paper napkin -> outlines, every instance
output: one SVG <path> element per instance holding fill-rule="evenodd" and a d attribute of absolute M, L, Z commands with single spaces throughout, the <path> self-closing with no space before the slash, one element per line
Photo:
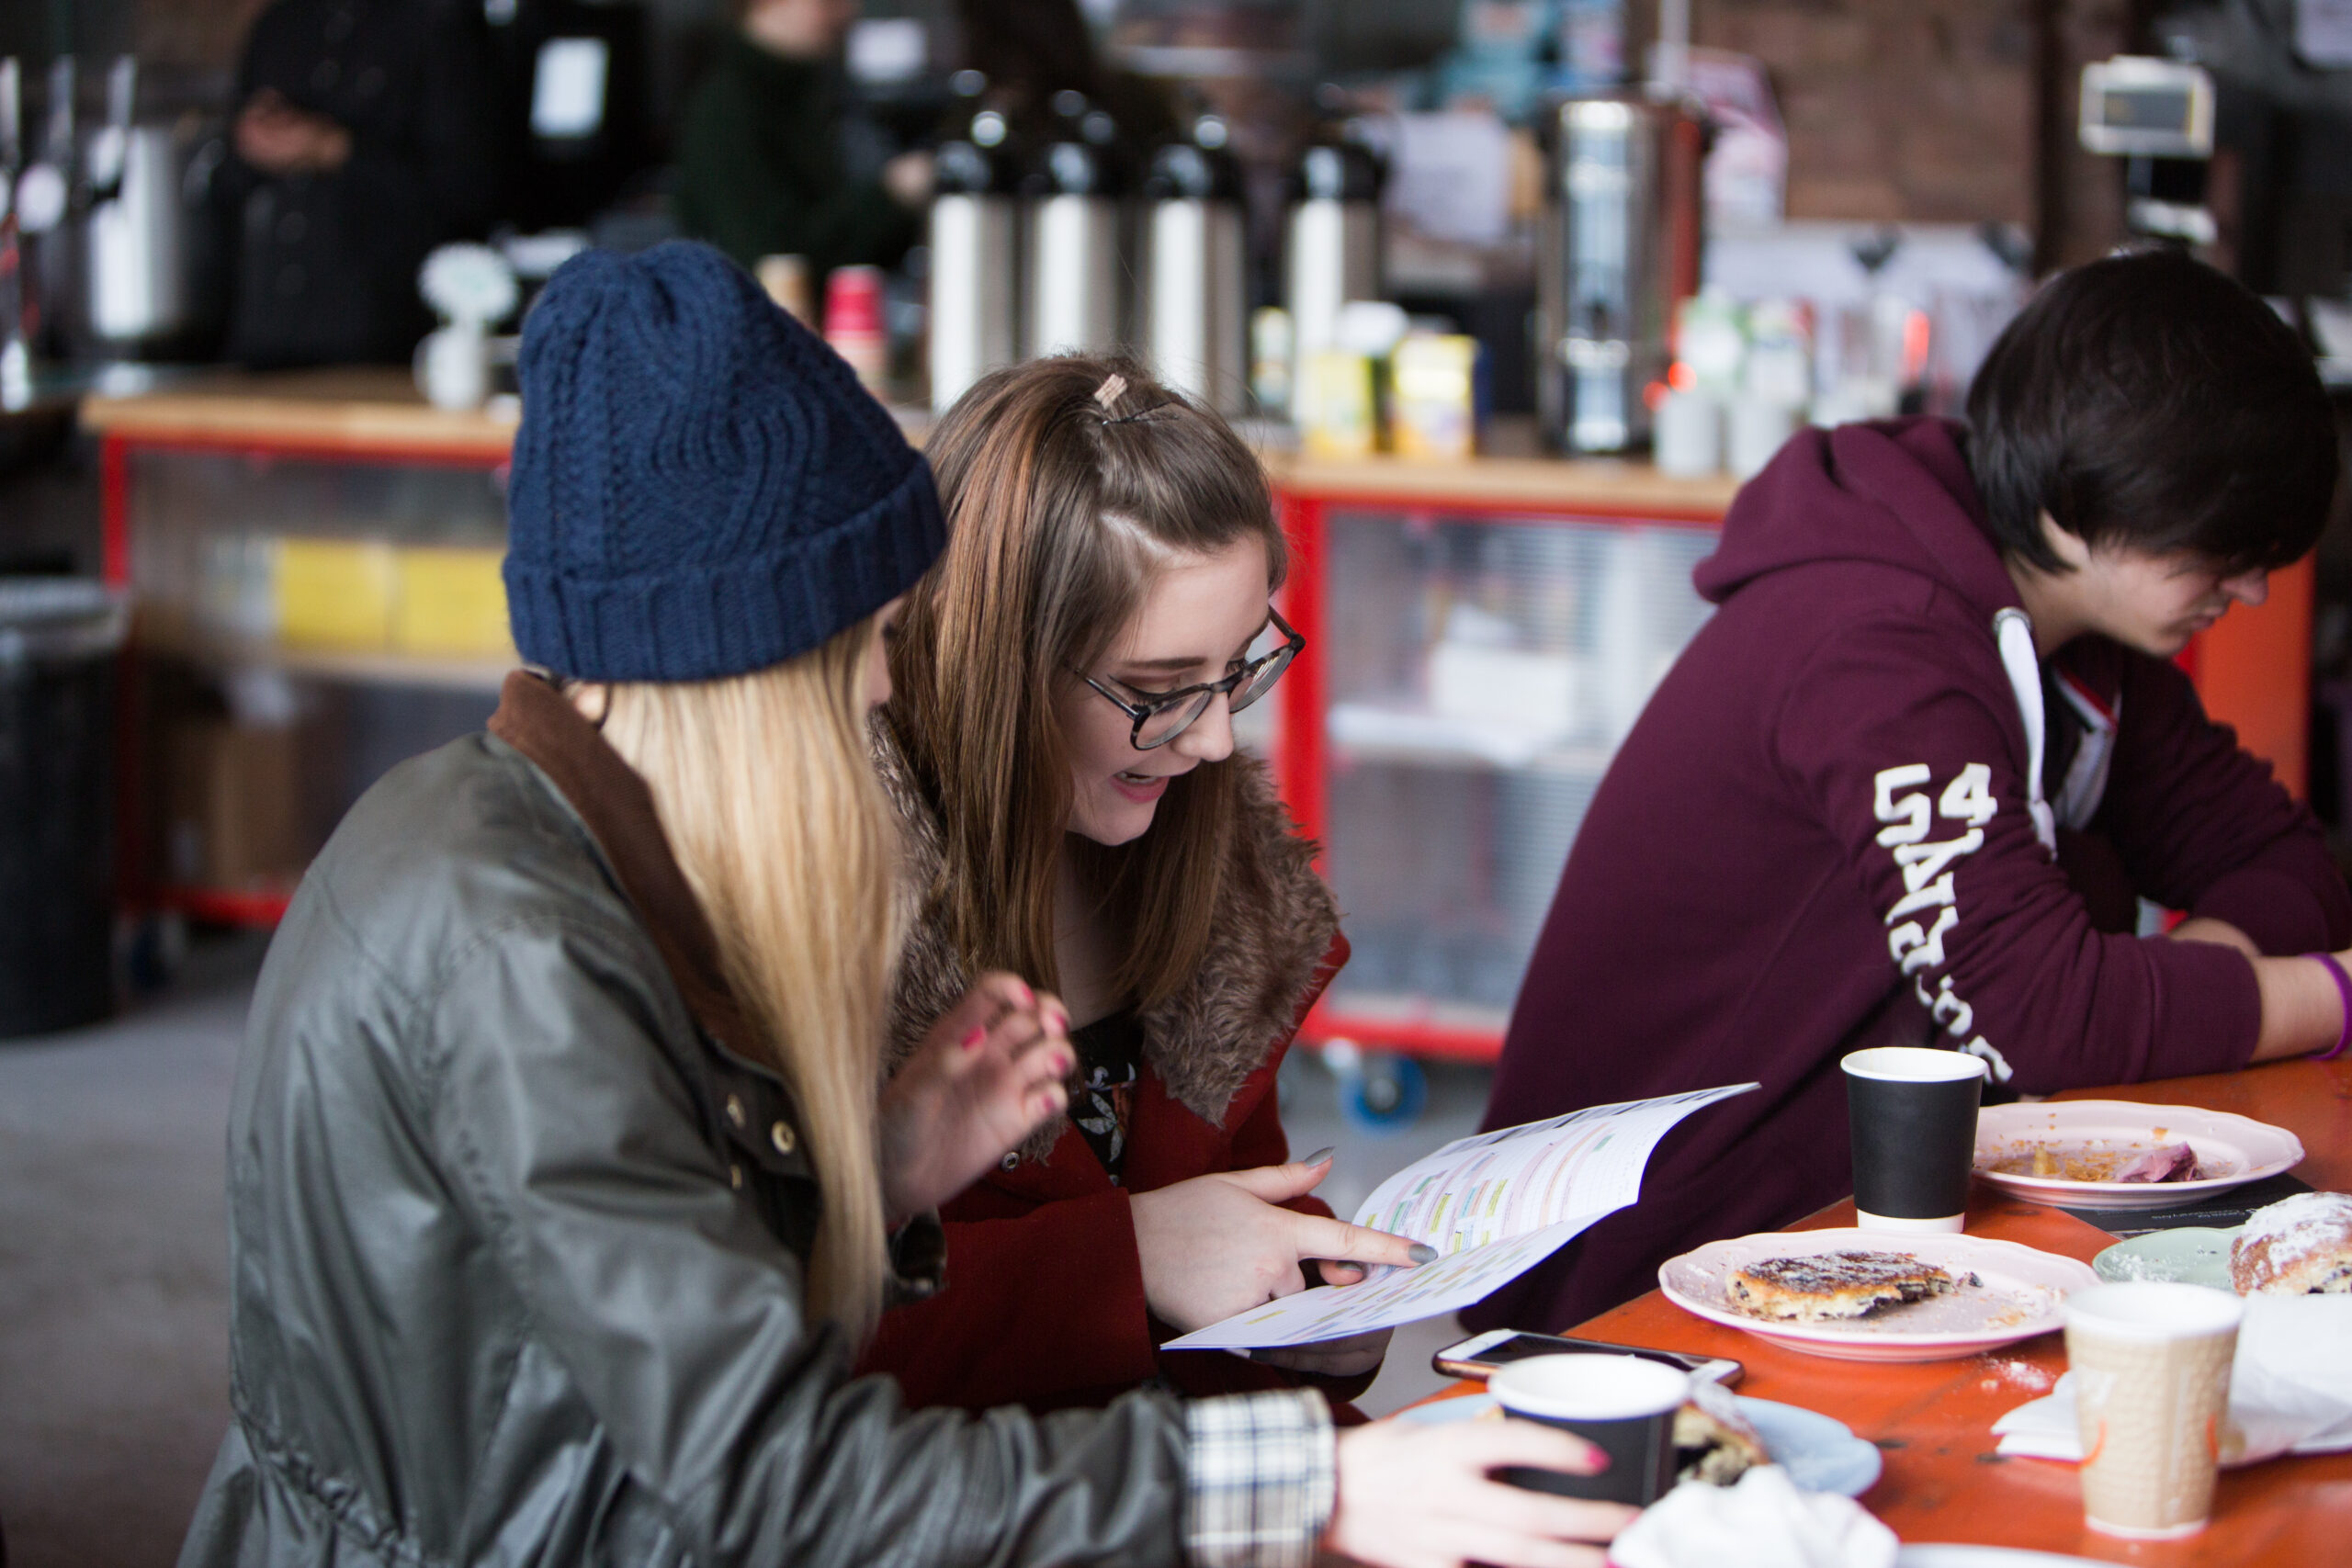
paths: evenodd
<path fill-rule="evenodd" d="M 1746 1568 L 1893 1568 L 1899 1547 L 1894 1533 L 1852 1499 L 1834 1494 L 1801 1492 L 1779 1464 L 1750 1468 L 1729 1488 L 1686 1481 L 1643 1513 L 1608 1549 L 1611 1568 L 1718 1568 L 1732 1562 Z"/>

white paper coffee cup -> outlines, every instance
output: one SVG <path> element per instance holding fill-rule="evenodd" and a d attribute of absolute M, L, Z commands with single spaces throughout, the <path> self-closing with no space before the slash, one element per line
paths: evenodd
<path fill-rule="evenodd" d="M 2086 1525 L 2097 1531 L 2133 1540 L 2172 1540 L 2202 1530 L 2210 1517 L 2227 1405 L 2230 1373 L 2244 1304 L 2235 1296 L 2202 1286 L 2128 1281 L 2075 1292 L 2065 1304 L 2065 1341 L 2074 1379 L 2083 1462 L 2080 1470 Z"/>

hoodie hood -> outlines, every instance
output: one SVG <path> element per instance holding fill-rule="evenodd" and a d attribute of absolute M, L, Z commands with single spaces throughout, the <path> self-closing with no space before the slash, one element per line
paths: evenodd
<path fill-rule="evenodd" d="M 1804 430 L 1738 492 L 1724 520 L 1720 547 L 1696 569 L 1693 581 L 1702 596 L 1718 604 L 1746 584 L 1770 572 L 1815 563 L 1866 560 L 1917 572 L 1960 595 L 1978 611 L 1988 630 L 1995 612 L 2018 604 L 2014 585 L 1987 545 L 1984 508 L 1962 455 L 1963 426 L 1943 419 L 1917 417 Z"/>

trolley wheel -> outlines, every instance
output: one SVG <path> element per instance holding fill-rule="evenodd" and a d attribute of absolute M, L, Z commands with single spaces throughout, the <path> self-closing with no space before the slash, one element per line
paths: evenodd
<path fill-rule="evenodd" d="M 1352 1123 L 1374 1131 L 1401 1131 L 1417 1122 L 1428 1100 L 1428 1085 L 1425 1074 L 1414 1059 L 1398 1054 L 1364 1053 L 1356 1070 L 1341 1074 L 1339 1086 L 1342 1113 Z"/>

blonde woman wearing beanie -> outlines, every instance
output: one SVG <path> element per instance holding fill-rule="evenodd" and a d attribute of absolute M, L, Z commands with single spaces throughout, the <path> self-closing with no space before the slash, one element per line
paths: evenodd
<path fill-rule="evenodd" d="M 1593 1454 L 1567 1435 L 1521 1423 L 1333 1433 L 1317 1396 L 1287 1391 L 1186 1404 L 1148 1394 L 1083 1416 L 905 1414 L 888 1379 L 850 1379 L 850 1358 L 890 1303 L 938 1289 L 939 1229 L 931 1211 L 1060 1108 L 1070 1053 L 1061 1004 L 1008 975 L 983 976 L 877 1096 L 896 843 L 866 750 L 866 716 L 889 690 L 880 649 L 896 602 L 938 555 L 943 531 L 928 472 L 843 367 L 712 250 L 682 243 L 631 259 L 583 256 L 553 279 L 526 327 L 506 576 L 517 647 L 541 671 L 510 676 L 491 728 L 399 767 L 356 807 L 307 876 L 264 966 L 239 1072 L 231 1125 L 232 1423 L 182 1556 L 182 1564 L 1306 1562 L 1318 1544 L 1376 1562 L 1593 1563 L 1624 1511 L 1502 1487 L 1485 1473 L 1506 1463 L 1589 1469 Z"/>

